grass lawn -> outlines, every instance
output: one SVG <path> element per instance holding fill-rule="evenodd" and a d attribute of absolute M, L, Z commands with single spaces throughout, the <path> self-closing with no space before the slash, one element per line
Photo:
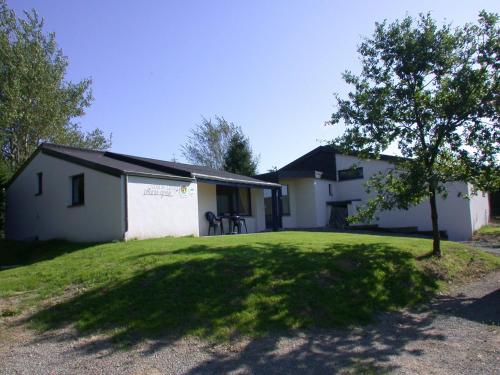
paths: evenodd
<path fill-rule="evenodd" d="M 431 240 L 411 238 L 335 233 L 280 232 L 248 235 L 201 238 L 172 238 L 90 245 L 59 242 L 50 242 L 33 245 L 0 242 L 0 264 L 18 264 L 17 267 L 0 270 L 0 318 L 30 311 L 29 323 L 37 329 L 45 330 L 72 325 L 84 333 L 105 332 L 128 342 L 165 334 L 175 336 L 196 335 L 213 339 L 226 339 L 236 335 L 255 336 L 297 328 L 324 328 L 368 323 L 376 312 L 396 309 L 418 303 L 450 283 L 500 268 L 500 258 L 451 242 L 443 242 L 444 258 L 438 261 L 425 255 L 431 250 Z"/>
<path fill-rule="evenodd" d="M 490 224 L 492 225 L 488 225 L 481 227 L 477 232 L 476 230 L 476 234 L 498 235 L 500 235 L 500 224 Z"/>
<path fill-rule="evenodd" d="M 478 242 L 482 244 L 482 246 L 489 246 L 495 248 L 500 248 L 500 224 L 489 224 L 491 225 L 484 226 L 474 233 L 473 240 Z"/>

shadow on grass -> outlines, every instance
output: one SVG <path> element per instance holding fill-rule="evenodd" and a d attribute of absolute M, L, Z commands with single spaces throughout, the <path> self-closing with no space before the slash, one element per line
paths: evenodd
<path fill-rule="evenodd" d="M 157 267 L 139 272 L 127 280 L 90 291 L 36 313 L 31 319 L 40 328 L 48 330 L 73 324 L 84 334 L 110 329 L 114 332 L 113 338 L 133 345 L 142 339 L 162 336 L 179 337 L 191 334 L 218 339 L 246 336 L 255 337 L 292 329 L 329 328 L 370 322 L 376 312 L 396 309 L 422 301 L 437 288 L 436 281 L 416 269 L 412 255 L 384 244 L 332 245 L 324 250 L 309 251 L 289 245 L 258 243 L 251 245 L 219 248 L 197 245 L 171 252 L 142 254 L 141 257 L 164 255 L 171 258 L 171 262 Z"/>
<path fill-rule="evenodd" d="M 53 259 L 62 255 L 87 248 L 96 245 L 91 243 L 74 243 L 61 240 L 26 242 L 16 241 L 0 240 L 0 270 L 10 268 L 14 268 L 18 266 L 23 266 L 39 262 Z"/>

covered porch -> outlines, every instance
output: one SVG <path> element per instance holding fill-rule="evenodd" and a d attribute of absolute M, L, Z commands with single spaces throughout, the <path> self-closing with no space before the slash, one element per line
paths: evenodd
<path fill-rule="evenodd" d="M 199 236 L 205 236 L 214 234 L 214 228 L 210 228 L 210 223 L 207 217 L 207 212 L 213 213 L 219 225 L 215 231 L 217 235 L 223 234 L 260 232 L 271 229 L 277 231 L 280 227 L 281 218 L 279 206 L 280 185 L 261 181 L 252 182 L 232 181 L 220 179 L 203 179 L 197 178 L 198 194 L 198 204 Z M 266 190 L 266 196 L 271 194 L 271 220 L 267 214 L 267 223 L 266 221 L 266 208 L 264 194 Z M 235 228 L 236 219 L 241 221 L 241 227 Z"/>

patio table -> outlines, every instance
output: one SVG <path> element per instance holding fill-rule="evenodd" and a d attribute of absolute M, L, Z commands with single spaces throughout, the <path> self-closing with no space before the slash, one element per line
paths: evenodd
<path fill-rule="evenodd" d="M 242 217 L 240 216 L 242 215 L 232 214 L 224 214 L 219 216 L 219 217 L 222 221 L 224 219 L 228 221 L 228 225 L 227 228 L 229 228 L 229 232 L 226 233 L 228 234 L 237 234 L 241 233 L 241 225 L 239 226 L 235 224 L 240 221 Z M 235 231 L 236 228 L 238 228 L 238 231 Z M 245 222 L 245 226 L 246 228 L 246 224 Z"/>

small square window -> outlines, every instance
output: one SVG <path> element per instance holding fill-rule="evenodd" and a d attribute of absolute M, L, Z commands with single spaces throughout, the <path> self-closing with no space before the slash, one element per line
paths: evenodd
<path fill-rule="evenodd" d="M 43 190 L 43 174 L 44 173 L 40 172 L 38 173 L 37 174 L 37 180 L 36 178 L 37 185 L 36 194 L 37 196 L 42 194 Z"/>
<path fill-rule="evenodd" d="M 74 206 L 79 205 L 83 205 L 85 200 L 84 199 L 84 176 L 85 175 L 81 174 L 80 175 L 72 176 L 71 178 L 72 198 L 71 205 Z"/>

